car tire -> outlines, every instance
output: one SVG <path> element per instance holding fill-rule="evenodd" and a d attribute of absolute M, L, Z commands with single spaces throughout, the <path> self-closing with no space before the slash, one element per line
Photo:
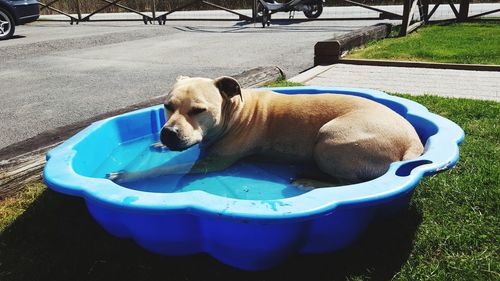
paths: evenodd
<path fill-rule="evenodd" d="M 15 23 L 13 18 L 11 14 L 7 11 L 1 8 L 0 9 L 0 40 L 5 40 L 10 38 L 13 36 L 15 29 Z"/>
<path fill-rule="evenodd" d="M 304 11 L 304 15 L 308 18 L 311 19 L 315 19 L 319 17 L 322 13 L 323 9 L 323 5 L 321 1 L 316 1 L 316 3 L 312 4 L 312 10 L 310 11 Z"/>

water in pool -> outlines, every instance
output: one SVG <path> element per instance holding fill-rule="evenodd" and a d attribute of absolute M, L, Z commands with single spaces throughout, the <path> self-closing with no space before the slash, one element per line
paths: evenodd
<path fill-rule="evenodd" d="M 243 160 L 224 170 L 203 174 L 187 174 L 167 175 L 159 177 L 120 184 L 128 188 L 144 191 L 161 193 L 184 192 L 194 190 L 203 190 L 209 193 L 232 198 L 258 200 L 278 199 L 296 196 L 304 193 L 309 190 L 291 185 L 291 179 L 295 178 L 298 171 L 305 167 L 298 165 L 280 164 Z M 134 140 L 117 146 L 101 165 L 97 169 L 94 173 L 95 177 L 104 177 L 108 172 L 125 171 L 138 171 L 145 170 L 162 165 L 172 165 L 190 163 L 194 163 L 201 153 L 199 147 L 195 146 L 185 151 L 179 152 L 149 148 L 152 144 L 158 141 L 158 136 L 148 136 L 143 138 Z"/>

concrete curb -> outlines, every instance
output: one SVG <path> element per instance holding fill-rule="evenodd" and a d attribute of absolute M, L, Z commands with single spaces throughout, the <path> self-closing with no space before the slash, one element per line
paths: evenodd
<path fill-rule="evenodd" d="M 420 62 L 404 61 L 382 60 L 360 59 L 348 59 L 344 58 L 338 60 L 337 63 L 359 65 L 383 66 L 400 67 L 424 68 L 443 69 L 463 70 L 480 71 L 500 71 L 500 65 L 491 65 L 469 64 L 438 63 L 430 62 Z"/>
<path fill-rule="evenodd" d="M 303 72 L 296 76 L 289 79 L 287 81 L 299 83 L 304 83 L 323 73 L 327 71 L 335 66 L 334 64 L 330 65 L 319 65 L 312 68 L 308 70 Z"/>

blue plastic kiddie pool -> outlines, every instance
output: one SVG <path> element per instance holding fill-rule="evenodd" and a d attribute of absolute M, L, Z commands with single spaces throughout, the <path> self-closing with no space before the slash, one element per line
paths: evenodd
<path fill-rule="evenodd" d="M 415 187 L 422 177 L 451 168 L 459 159 L 459 145 L 465 136 L 463 130 L 453 122 L 430 112 L 420 104 L 374 90 L 341 88 L 293 87 L 271 89 L 277 92 L 288 94 L 314 94 L 325 93 L 361 96 L 388 106 L 411 122 L 425 146 L 425 153 L 416 159 L 392 163 L 385 174 L 373 180 L 359 184 L 303 190 L 292 186 L 290 182 L 300 166 L 241 161 L 227 170 L 199 175 L 172 175 L 121 185 L 104 178 L 107 173 L 121 170 L 136 171 L 147 169 L 160 165 L 193 162 L 198 158 L 200 152 L 198 146 L 182 152 L 152 150 L 149 145 L 159 141 L 159 132 L 165 121 L 163 106 L 155 106 L 106 119 L 93 124 L 48 153 L 44 176 L 47 186 L 56 191 L 84 198 L 91 214 L 102 227 L 115 236 L 134 239 L 139 245 L 152 252 L 168 255 L 187 255 L 205 252 L 226 264 L 248 270 L 263 270 L 281 263 L 294 253 L 323 253 L 341 249 L 352 243 L 375 218 L 395 213 L 406 207 Z"/>

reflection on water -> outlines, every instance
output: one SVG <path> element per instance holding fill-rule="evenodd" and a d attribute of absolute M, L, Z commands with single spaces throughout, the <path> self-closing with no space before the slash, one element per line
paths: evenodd
<path fill-rule="evenodd" d="M 185 174 L 169 175 L 122 184 L 125 187 L 137 190 L 161 193 L 184 192 L 194 190 L 201 190 L 214 194 L 231 198 L 259 200 L 279 199 L 296 196 L 305 193 L 307 189 L 300 189 L 291 185 L 291 181 L 302 167 L 295 165 L 291 165 L 242 160 L 226 170 L 203 174 Z M 162 165 L 171 165 L 193 163 L 200 157 L 200 150 L 197 145 L 183 152 L 176 152 L 166 150 L 162 151 L 151 149 L 150 145 L 158 141 L 157 136 L 148 136 L 118 146 L 97 169 L 94 173 L 95 177 L 104 177 L 108 172 L 125 171 L 138 171 L 145 170 Z"/>

